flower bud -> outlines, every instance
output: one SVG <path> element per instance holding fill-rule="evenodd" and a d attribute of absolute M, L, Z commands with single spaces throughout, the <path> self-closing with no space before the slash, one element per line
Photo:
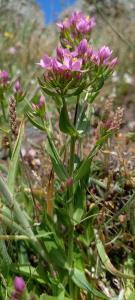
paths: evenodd
<path fill-rule="evenodd" d="M 88 47 L 88 43 L 86 39 L 83 39 L 79 44 L 77 48 L 79 56 L 80 55 L 84 55 L 86 52 Z"/>
<path fill-rule="evenodd" d="M 0 84 L 3 84 L 1 85 L 6 86 L 8 82 L 9 78 L 9 75 L 7 71 L 5 70 L 1 71 L 0 72 Z"/>
<path fill-rule="evenodd" d="M 73 178 L 72 177 L 68 177 L 66 181 L 66 186 L 68 187 L 72 186 L 73 182 Z"/>
<path fill-rule="evenodd" d="M 41 94 L 39 101 L 39 108 L 43 108 L 45 105 L 45 97 L 42 95 Z"/>
<path fill-rule="evenodd" d="M 116 57 L 113 59 L 112 60 L 109 64 L 109 67 L 112 69 L 116 66 L 118 62 L 118 58 Z"/>
<path fill-rule="evenodd" d="M 22 292 L 23 294 L 24 289 L 25 291 L 26 285 L 22 277 L 16 276 L 14 280 L 14 287 L 17 292 L 21 294 Z"/>
<path fill-rule="evenodd" d="M 18 79 L 15 83 L 15 84 L 14 88 L 17 93 L 22 91 L 21 85 L 19 80 Z"/>

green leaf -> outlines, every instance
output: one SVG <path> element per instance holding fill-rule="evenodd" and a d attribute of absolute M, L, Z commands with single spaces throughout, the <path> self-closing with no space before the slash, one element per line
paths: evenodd
<path fill-rule="evenodd" d="M 36 269 L 36 268 L 33 267 L 29 265 L 24 265 L 26 266 L 19 266 L 19 273 L 29 278 L 31 277 L 32 278 L 42 284 L 44 284 L 44 280 L 41 278 Z M 15 267 L 15 271 L 18 271 L 18 267 L 15 266 L 14 269 Z"/>
<path fill-rule="evenodd" d="M 74 268 L 76 269 L 71 270 L 70 275 L 73 282 L 80 288 L 85 290 L 89 293 L 91 294 L 91 293 L 100 299 L 105 299 L 105 300 L 109 299 L 109 298 L 96 289 L 92 287 L 90 283 L 87 280 L 84 272 L 79 270 L 80 269 Z"/>
<path fill-rule="evenodd" d="M 111 130 L 110 132 L 108 132 L 98 140 L 93 148 L 90 153 L 82 163 L 79 168 L 75 171 L 74 178 L 75 181 L 77 181 L 81 179 L 88 173 L 90 166 L 91 162 L 93 158 L 98 152 L 101 148 L 102 146 L 106 141 L 112 134 Z"/>
<path fill-rule="evenodd" d="M 101 147 L 94 147 L 90 153 L 87 157 L 82 163 L 79 168 L 75 171 L 74 180 L 75 181 L 77 181 L 81 179 L 88 173 L 92 159 L 97 153 L 100 148 Z"/>
<path fill-rule="evenodd" d="M 19 158 L 21 146 L 24 133 L 24 122 L 22 122 L 20 126 L 18 135 L 13 151 L 10 162 L 9 173 L 8 172 L 7 184 L 12 194 L 14 193 L 15 183 L 17 169 Z"/>
<path fill-rule="evenodd" d="M 57 97 L 58 95 L 58 93 L 54 92 L 55 91 L 49 90 L 45 85 L 44 87 L 44 83 L 38 78 L 38 81 L 43 92 L 50 96 L 52 96 Z"/>
<path fill-rule="evenodd" d="M 84 192 L 82 188 L 79 186 L 78 186 L 75 194 L 74 201 L 74 210 L 73 219 L 75 223 L 76 224 L 80 222 L 84 212 L 85 207 L 84 205 L 86 198 L 86 192 Z"/>
<path fill-rule="evenodd" d="M 88 101 L 89 103 L 93 103 L 93 102 L 98 94 L 100 92 L 98 91 L 94 93 L 94 91 L 90 96 L 89 94 Z"/>
<path fill-rule="evenodd" d="M 135 290 L 134 290 L 129 297 L 128 300 L 135 300 Z"/>
<path fill-rule="evenodd" d="M 57 244 L 53 237 L 53 239 L 52 239 L 48 237 L 49 238 L 44 239 L 44 243 L 46 248 L 46 250 L 50 259 L 52 263 L 58 267 L 63 269 L 67 269 L 68 267 L 68 263 L 67 265 L 65 253 L 63 249 L 60 245 Z"/>
<path fill-rule="evenodd" d="M 66 105 L 63 105 L 62 109 L 61 110 L 59 124 L 60 130 L 65 133 L 71 135 L 69 136 L 73 136 L 77 137 L 79 135 L 77 131 L 73 125 L 71 123 L 69 119 L 68 113 L 67 110 Z"/>
<path fill-rule="evenodd" d="M 48 135 L 48 142 L 46 146 L 46 150 L 50 156 L 50 158 L 51 158 L 54 170 L 59 178 L 63 181 L 65 181 L 67 177 L 68 177 L 65 169 L 62 162 L 61 163 L 60 157 L 54 144 L 51 138 Z"/>
<path fill-rule="evenodd" d="M 65 297 L 64 296 L 62 292 L 59 296 L 50 296 L 46 294 L 42 294 L 40 297 L 40 300 L 73 300 L 71 298 Z"/>
<path fill-rule="evenodd" d="M 71 300 L 69 298 L 65 298 L 64 295 L 64 291 L 63 291 L 57 296 L 51 296 L 46 294 L 42 294 L 40 298 L 40 300 L 64 300 L 66 299 L 69 300 L 67 299 Z"/>
<path fill-rule="evenodd" d="M 39 129 L 39 130 L 44 131 L 44 129 L 43 125 L 36 121 L 35 120 L 32 114 L 30 112 L 26 114 L 29 120 L 33 125 L 34 126 Z"/>
<path fill-rule="evenodd" d="M 109 258 L 106 252 L 103 244 L 99 237 L 97 230 L 94 230 L 95 234 L 96 245 L 98 253 L 99 256 L 106 269 L 112 274 L 114 274 L 114 275 L 122 278 L 131 279 L 135 280 L 135 276 L 130 274 L 126 274 L 121 272 L 114 267 Z"/>

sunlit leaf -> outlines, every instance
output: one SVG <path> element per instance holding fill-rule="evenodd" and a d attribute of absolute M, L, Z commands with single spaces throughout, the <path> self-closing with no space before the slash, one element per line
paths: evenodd
<path fill-rule="evenodd" d="M 85 290 L 89 293 L 95 295 L 97 298 L 106 300 L 109 299 L 109 298 L 96 289 L 92 287 L 92 286 L 87 280 L 84 272 L 79 270 L 80 269 L 75 268 L 71 271 L 70 275 L 73 282 L 80 288 Z"/>

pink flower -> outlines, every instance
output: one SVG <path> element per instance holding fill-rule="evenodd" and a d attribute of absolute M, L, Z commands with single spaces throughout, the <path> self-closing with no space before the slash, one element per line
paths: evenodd
<path fill-rule="evenodd" d="M 83 39 L 79 44 L 77 48 L 78 54 L 80 55 L 84 55 L 86 52 L 88 48 L 88 43 L 86 39 Z"/>
<path fill-rule="evenodd" d="M 81 69 L 82 63 L 82 59 L 80 58 L 75 57 L 76 53 L 77 52 L 71 52 L 66 49 L 61 48 L 59 54 L 63 52 L 63 60 L 64 61 L 60 62 L 55 58 L 52 58 L 48 56 L 44 56 L 44 58 L 40 60 L 40 61 L 39 65 L 42 67 L 55 73 L 62 73 L 67 70 L 74 71 L 80 71 Z"/>
<path fill-rule="evenodd" d="M 22 277 L 16 276 L 14 280 L 14 286 L 15 290 L 19 293 L 23 293 L 24 289 L 25 291 L 26 285 Z"/>
<path fill-rule="evenodd" d="M 94 64 L 99 65 L 100 63 L 100 61 L 99 56 L 97 51 L 93 51 L 93 53 L 91 59 L 92 60 Z"/>
<path fill-rule="evenodd" d="M 39 108 L 41 108 L 45 106 L 45 97 L 42 95 L 41 94 L 39 101 Z"/>
<path fill-rule="evenodd" d="M 57 26 L 62 30 L 68 29 L 70 27 L 71 23 L 71 19 L 69 18 L 70 19 L 66 19 L 62 22 L 57 23 Z"/>
<path fill-rule="evenodd" d="M 52 58 L 47 55 L 45 55 L 40 61 L 38 64 L 43 68 L 50 69 L 51 69 L 52 65 Z"/>
<path fill-rule="evenodd" d="M 89 47 L 87 50 L 87 57 L 90 58 L 91 58 L 93 53 L 93 49 Z"/>
<path fill-rule="evenodd" d="M 71 56 L 66 56 L 64 57 L 63 66 L 62 66 L 65 70 L 76 71 L 80 71 L 81 69 L 82 64 L 82 60 L 81 58 L 77 59 L 79 58 L 74 58 Z"/>
<path fill-rule="evenodd" d="M 84 17 L 80 18 L 79 22 L 77 22 L 76 27 L 79 32 L 83 34 L 86 34 L 90 32 L 92 28 L 96 25 L 96 22 L 94 17 L 91 18 L 83 16 Z"/>
<path fill-rule="evenodd" d="M 9 75 L 7 71 L 5 70 L 1 71 L 0 72 L 0 83 L 3 85 L 7 85 L 9 79 Z"/>
<path fill-rule="evenodd" d="M 102 62 L 103 62 L 111 57 L 112 53 L 112 52 L 109 47 L 105 46 L 101 47 L 101 48 L 98 53 L 98 55 L 101 63 Z"/>
<path fill-rule="evenodd" d="M 60 47 L 57 47 L 56 50 L 57 57 L 59 60 L 63 60 L 64 56 L 66 55 L 70 55 L 70 51 L 71 50 Z"/>
<path fill-rule="evenodd" d="M 110 61 L 108 65 L 109 67 L 109 68 L 113 69 L 117 64 L 118 62 L 118 58 L 116 57 Z"/>
<path fill-rule="evenodd" d="M 32 110 L 34 111 L 38 109 L 38 106 L 36 104 L 32 103 Z"/>
<path fill-rule="evenodd" d="M 82 12 L 74 12 L 70 17 L 62 22 L 58 23 L 57 24 L 57 25 L 60 29 L 63 34 L 66 30 L 67 31 L 73 34 L 74 37 L 77 33 L 78 32 L 82 34 L 86 34 L 90 33 L 91 29 L 96 25 L 96 22 L 94 17 L 85 16 Z"/>

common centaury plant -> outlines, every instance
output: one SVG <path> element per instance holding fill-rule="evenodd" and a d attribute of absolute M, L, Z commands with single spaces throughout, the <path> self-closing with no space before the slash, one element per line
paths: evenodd
<path fill-rule="evenodd" d="M 27 266 L 20 265 L 13 273 L 19 274 L 14 281 L 14 290 L 12 300 L 34 299 L 49 300 L 109 299 L 100 286 L 97 278 L 92 279 L 91 269 L 96 263 L 97 252 L 104 249 L 97 232 L 99 228 L 95 222 L 98 211 L 97 207 L 88 208 L 86 194 L 88 188 L 93 159 L 111 136 L 119 127 L 122 116 L 122 111 L 118 111 L 109 121 L 101 122 L 98 127 L 94 145 L 89 145 L 89 152 L 86 157 L 83 152 L 88 131 L 93 103 L 103 86 L 105 81 L 112 73 L 117 61 L 109 47 L 105 46 L 95 51 L 89 42 L 92 29 L 96 24 L 94 17 L 85 16 L 82 12 L 74 12 L 68 19 L 57 24 L 60 32 L 60 41 L 56 51 L 56 58 L 45 55 L 38 64 L 43 70 L 43 76 L 38 79 L 41 90 L 43 94 L 40 98 L 38 103 L 33 102 L 26 113 L 29 121 L 40 130 L 45 133 L 45 148 L 52 162 L 52 166 L 44 210 L 39 218 L 38 224 L 22 209 L 16 200 L 16 194 L 13 188 L 18 162 L 24 123 L 21 124 L 19 134 L 17 128 L 15 132 L 16 142 L 11 158 L 11 163 L 13 175 L 9 174 L 7 184 L 1 178 L 0 185 L 5 202 L 5 211 L 3 208 L 3 222 L 9 228 L 11 219 L 13 228 L 16 234 L 16 238 L 24 240 L 23 247 L 32 252 L 38 261 L 36 267 L 30 265 L 29 255 L 27 259 Z M 55 127 L 51 126 L 47 110 L 49 97 L 52 98 L 59 120 L 59 137 L 62 133 L 63 145 L 55 145 Z M 18 97 L 25 99 L 19 81 L 15 85 L 15 94 L 10 102 L 14 104 L 13 99 L 17 100 L 17 93 L 20 93 Z M 3 89 L 9 76 L 5 73 L 0 73 L 0 78 L 3 82 Z M 29 277 L 36 282 L 35 289 L 29 282 Z M 6 116 L 3 105 L 3 100 L 1 96 L 1 105 L 5 120 Z M 28 289 L 23 279 L 19 276 L 28 278 Z M 29 294 L 30 289 L 33 294 Z"/>

